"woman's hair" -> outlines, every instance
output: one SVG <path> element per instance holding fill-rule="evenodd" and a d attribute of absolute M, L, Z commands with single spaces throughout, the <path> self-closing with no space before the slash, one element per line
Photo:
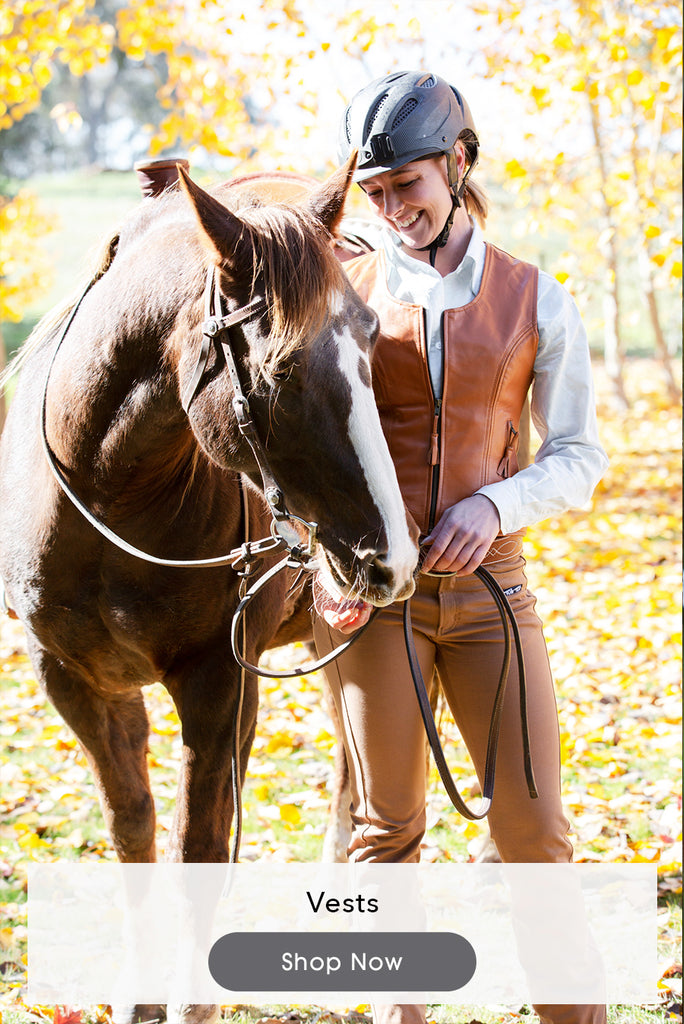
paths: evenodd
<path fill-rule="evenodd" d="M 484 228 L 488 212 L 488 200 L 485 190 L 468 176 L 465 185 L 463 196 L 464 205 L 468 213 Z M 476 135 L 471 129 L 465 128 L 460 133 L 457 140 L 461 142 L 465 150 L 469 165 L 473 166 L 478 157 L 479 143 Z"/>
<path fill-rule="evenodd" d="M 467 212 L 471 216 L 478 222 L 481 227 L 485 227 L 489 204 L 487 195 L 483 187 L 476 182 L 469 178 L 466 184 L 463 197 L 465 207 Z"/>

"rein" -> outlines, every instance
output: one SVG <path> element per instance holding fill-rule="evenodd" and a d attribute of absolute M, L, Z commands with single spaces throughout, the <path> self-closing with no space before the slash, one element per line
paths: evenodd
<path fill-rule="evenodd" d="M 498 745 L 506 688 L 511 657 L 511 630 L 514 638 L 519 679 L 519 699 L 524 768 L 529 795 L 533 800 L 538 796 L 532 768 L 527 712 L 526 679 L 521 639 L 515 615 L 504 592 L 494 577 L 481 565 L 474 572 L 487 588 L 496 604 L 500 615 L 504 636 L 504 652 L 488 735 L 481 805 L 476 811 L 470 809 L 458 792 L 443 751 L 414 642 L 411 618 L 411 597 L 404 602 L 403 615 L 404 636 L 412 679 L 429 744 L 442 782 L 454 808 L 467 820 L 481 820 L 489 813 L 493 796 Z M 232 620 L 231 641 L 234 656 L 244 671 L 268 678 L 291 678 L 315 672 L 323 668 L 341 655 L 364 634 L 381 609 L 375 608 L 367 623 L 321 659 L 287 671 L 274 671 L 251 664 L 244 658 L 245 611 L 253 599 L 277 574 L 288 566 L 294 567 L 301 564 L 286 557 L 258 578 L 242 596 Z M 239 639 L 240 626 L 242 626 L 242 650 Z"/>
<path fill-rule="evenodd" d="M 231 342 L 231 331 L 246 321 L 263 314 L 267 308 L 265 300 L 258 297 L 228 315 L 225 311 L 218 266 L 208 268 L 204 294 L 203 341 L 194 371 L 182 398 L 182 407 L 187 414 L 200 388 L 213 346 L 228 370 L 234 393 L 232 403 L 240 432 L 249 445 L 262 477 L 264 496 L 272 517 L 271 536 L 254 542 L 248 540 L 225 555 L 207 559 L 162 559 L 129 544 L 96 518 L 72 490 L 47 438 L 47 394 L 52 371 L 60 348 L 81 305 L 97 278 L 91 279 L 64 322 L 46 373 L 41 412 L 41 438 L 47 462 L 61 489 L 92 527 L 122 551 L 153 564 L 177 568 L 213 567 L 230 564 L 241 575 L 240 600 L 232 619 L 231 638 L 233 653 L 241 669 L 239 691 L 235 709 L 232 761 L 235 813 L 236 817 L 231 862 L 237 861 L 241 829 L 240 758 L 239 727 L 247 672 L 270 678 L 289 678 L 318 671 L 341 655 L 364 633 L 380 609 L 375 609 L 367 624 L 322 659 L 287 672 L 269 671 L 246 661 L 246 609 L 263 587 L 287 567 L 311 572 L 318 525 L 288 512 L 283 493 L 272 472 L 250 412 L 249 402 L 243 390 Z M 413 640 L 409 599 L 404 604 L 404 634 L 411 672 L 426 732 L 442 782 L 456 810 L 469 820 L 481 820 L 489 812 L 493 794 L 498 743 L 507 678 L 510 664 L 511 627 L 514 635 L 519 673 L 520 713 L 525 771 L 530 797 L 538 797 L 532 771 L 526 705 L 526 684 L 521 642 L 514 613 L 502 589 L 488 571 L 481 567 L 474 571 L 488 589 L 499 609 L 504 633 L 504 656 L 489 731 L 481 807 L 476 812 L 470 809 L 457 791 L 442 749 Z M 250 587 L 248 583 L 265 554 L 287 550 L 286 556 L 260 576 Z M 309 536 L 305 547 L 292 523 L 302 525 Z M 246 514 L 246 493 L 242 490 Z M 245 513 L 245 530 L 249 519 Z"/>

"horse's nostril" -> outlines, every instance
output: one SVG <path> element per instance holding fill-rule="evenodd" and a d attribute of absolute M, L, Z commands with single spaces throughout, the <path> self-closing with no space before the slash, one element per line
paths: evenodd
<path fill-rule="evenodd" d="M 394 571 L 384 559 L 380 556 L 376 556 L 369 562 L 367 570 L 368 583 L 374 587 L 386 587 L 392 583 L 394 578 Z"/>
<path fill-rule="evenodd" d="M 378 592 L 385 592 L 392 601 L 404 600 L 411 596 L 415 588 L 415 583 L 412 571 L 405 573 L 398 571 L 396 566 L 383 555 L 378 555 L 368 560 L 366 568 L 367 582 L 370 588 Z"/>

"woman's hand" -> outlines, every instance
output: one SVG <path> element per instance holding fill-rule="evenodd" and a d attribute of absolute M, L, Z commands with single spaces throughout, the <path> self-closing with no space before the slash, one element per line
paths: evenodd
<path fill-rule="evenodd" d="M 450 507 L 443 515 L 431 533 L 423 543 L 429 549 L 422 565 L 423 571 L 453 572 L 460 576 L 470 575 L 480 565 L 501 529 L 498 509 L 485 495 L 475 494 Z"/>
<path fill-rule="evenodd" d="M 373 610 L 372 606 L 360 599 L 349 598 L 340 600 L 335 598 L 328 589 L 322 576 L 318 573 L 313 579 L 313 597 L 315 611 L 331 628 L 344 634 L 351 633 L 360 628 L 367 623 Z"/>
<path fill-rule="evenodd" d="M 352 633 L 366 624 L 371 616 L 372 606 L 362 601 L 354 601 L 350 607 L 350 602 L 341 602 L 338 608 L 329 607 L 323 610 L 323 618 L 333 629 L 344 634 Z"/>

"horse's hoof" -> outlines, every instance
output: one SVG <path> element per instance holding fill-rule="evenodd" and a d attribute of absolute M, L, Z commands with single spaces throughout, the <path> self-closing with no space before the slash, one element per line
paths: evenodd
<path fill-rule="evenodd" d="M 220 1017 L 219 1006 L 211 1004 L 178 1004 L 167 1006 L 167 1024 L 218 1024 Z"/>
<path fill-rule="evenodd" d="M 112 1024 L 157 1024 L 166 1018 L 166 1007 L 158 1004 L 112 1005 L 111 1012 Z"/>

